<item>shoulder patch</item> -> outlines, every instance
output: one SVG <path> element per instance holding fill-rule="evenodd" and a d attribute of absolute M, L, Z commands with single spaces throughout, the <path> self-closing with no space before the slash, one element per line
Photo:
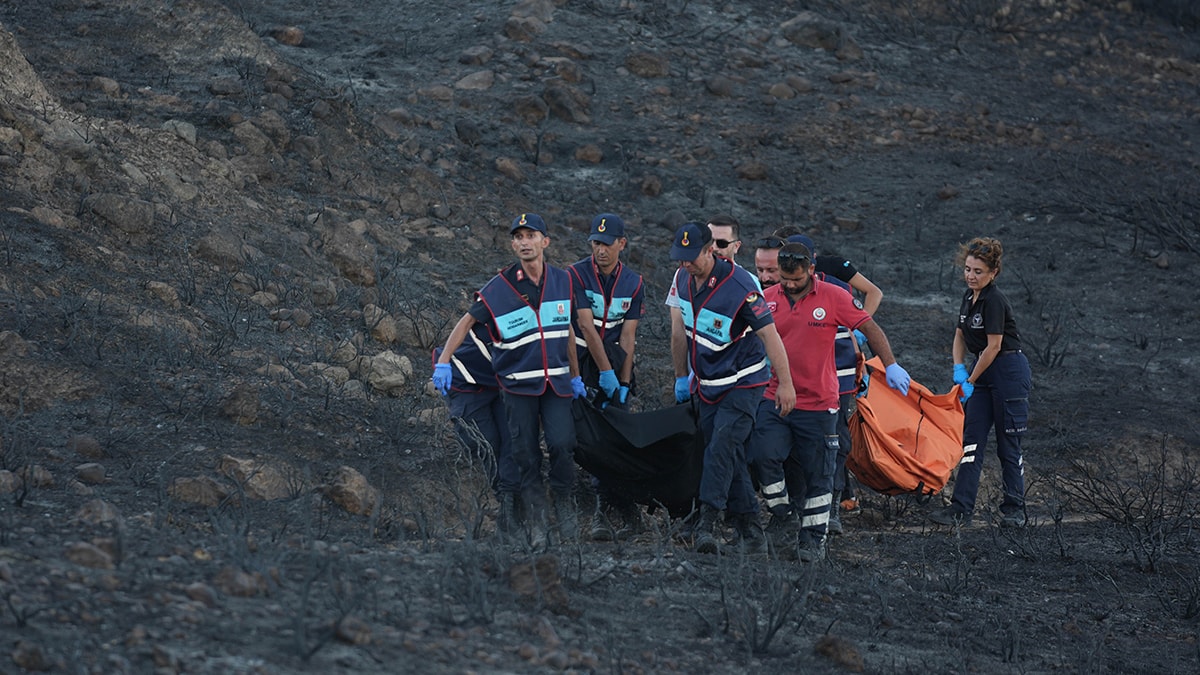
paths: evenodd
<path fill-rule="evenodd" d="M 746 296 L 745 303 L 753 303 L 757 300 L 758 296 L 757 292 L 751 292 Z"/>

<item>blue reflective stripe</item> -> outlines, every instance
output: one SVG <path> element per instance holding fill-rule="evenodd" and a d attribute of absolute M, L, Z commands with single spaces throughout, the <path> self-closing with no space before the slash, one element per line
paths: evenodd
<path fill-rule="evenodd" d="M 685 299 L 680 296 L 679 299 L 679 308 L 681 311 L 683 321 L 686 327 L 690 328 L 693 323 L 693 312 L 694 312 L 692 303 L 689 299 Z"/>
<path fill-rule="evenodd" d="M 695 327 L 698 332 L 721 344 L 727 344 L 732 342 L 731 328 L 733 323 L 733 318 L 706 308 L 701 308 Z"/>
<path fill-rule="evenodd" d="M 548 300 L 542 302 L 539 308 L 539 313 L 542 327 L 545 329 L 556 327 L 565 326 L 569 324 L 571 320 L 571 303 L 569 300 L 557 301 Z"/>
<path fill-rule="evenodd" d="M 619 320 L 623 320 L 627 312 L 633 301 L 633 297 L 618 297 L 614 296 L 609 307 L 608 312 L 607 320 L 611 322 Z"/>
<path fill-rule="evenodd" d="M 605 299 L 603 293 L 590 289 L 586 289 L 585 291 L 590 303 L 590 309 L 595 317 L 602 317 L 604 313 L 604 307 Z"/>
<path fill-rule="evenodd" d="M 537 317 L 531 307 L 525 305 L 503 315 L 495 317 L 495 324 L 501 339 L 505 341 L 513 339 L 538 328 Z"/>

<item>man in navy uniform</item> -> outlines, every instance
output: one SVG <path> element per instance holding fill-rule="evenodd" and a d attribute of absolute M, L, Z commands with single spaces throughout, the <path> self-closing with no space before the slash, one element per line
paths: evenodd
<path fill-rule="evenodd" d="M 496 529 L 503 535 L 512 535 L 518 523 L 516 507 L 520 489 L 520 475 L 513 456 L 510 433 L 498 382 L 491 361 L 491 338 L 483 324 L 476 323 L 460 346 L 450 355 L 451 379 L 440 392 L 446 399 L 457 436 L 472 455 L 483 462 L 493 491 L 501 505 Z M 440 346 L 432 351 L 435 365 L 444 350 Z"/>
<path fill-rule="evenodd" d="M 624 221 L 617 214 L 601 213 L 592 220 L 589 240 L 592 254 L 567 268 L 571 275 L 577 309 L 576 340 L 581 375 L 586 386 L 601 390 L 608 404 L 626 406 L 634 382 L 634 354 L 637 326 L 642 314 L 644 291 L 642 277 L 620 262 L 620 255 L 627 244 Z M 638 527 L 639 515 L 636 504 L 593 479 L 597 497 L 590 533 L 592 539 L 606 541 L 614 539 L 623 529 L 631 531 Z"/>
<path fill-rule="evenodd" d="M 752 432 L 757 409 L 773 367 L 779 379 L 775 400 L 781 415 L 787 415 L 796 403 L 787 356 L 767 307 L 752 275 L 725 258 L 714 256 L 712 232 L 704 225 L 689 222 L 677 230 L 670 254 L 680 264 L 674 280 L 681 311 L 673 317 L 673 331 L 685 335 L 683 343 L 672 342 L 672 357 L 676 377 L 675 396 L 678 403 L 689 400 L 694 393 L 699 397 L 700 425 L 706 441 L 699 498 L 699 521 L 695 530 L 694 550 L 713 554 L 719 548 L 712 530 L 721 511 L 726 511 L 745 549 L 758 552 L 767 548 L 758 517 L 759 505 L 747 467 L 746 443 Z M 694 375 L 694 382 L 688 376 L 689 366 Z"/>
<path fill-rule="evenodd" d="M 479 291 L 475 302 L 454 327 L 436 364 L 433 379 L 435 386 L 443 391 L 453 377 L 449 361 L 476 323 L 484 323 L 493 341 L 492 364 L 501 388 L 513 444 L 513 455 L 519 472 L 530 546 L 539 550 L 548 544 L 548 518 L 545 489 L 541 474 L 542 456 L 538 432 L 544 433 L 550 457 L 549 480 L 560 537 L 567 542 L 578 537 L 578 519 L 572 492 L 575 480 L 574 449 L 576 444 L 570 398 L 583 396 L 587 391 L 579 375 L 572 323 L 574 316 L 570 274 L 546 263 L 544 253 L 550 241 L 544 220 L 538 214 L 526 213 L 514 219 L 510 228 L 512 248 L 519 260 L 495 276 Z"/>

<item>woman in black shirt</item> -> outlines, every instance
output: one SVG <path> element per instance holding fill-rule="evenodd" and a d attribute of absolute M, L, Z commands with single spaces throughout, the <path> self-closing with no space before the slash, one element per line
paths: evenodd
<path fill-rule="evenodd" d="M 1031 375 L 1029 363 L 1022 350 L 1010 303 L 994 282 L 1001 270 L 1003 249 L 1000 241 L 993 238 L 976 238 L 960 248 L 958 256 L 968 289 L 963 297 L 953 344 L 954 380 L 961 388 L 965 416 L 963 433 L 964 455 L 958 469 L 951 505 L 930 514 L 932 522 L 946 525 L 969 524 L 978 492 L 982 463 L 990 429 L 995 428 L 997 450 L 1002 470 L 1003 494 L 1000 525 L 1008 527 L 1022 527 L 1026 522 L 1021 439 L 1027 429 Z M 976 357 L 970 369 L 963 362 L 968 351 Z"/>

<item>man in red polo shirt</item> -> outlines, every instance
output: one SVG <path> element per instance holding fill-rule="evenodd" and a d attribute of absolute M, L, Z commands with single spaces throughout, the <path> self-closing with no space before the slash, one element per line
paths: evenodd
<path fill-rule="evenodd" d="M 798 542 L 776 542 L 781 549 L 789 549 L 798 543 L 797 556 L 806 563 L 821 557 L 831 507 L 834 466 L 839 443 L 836 427 L 839 405 L 839 391 L 833 347 L 839 325 L 862 331 L 873 351 L 885 364 L 887 385 L 907 394 L 910 376 L 896 363 L 885 333 L 844 289 L 817 278 L 809 249 L 802 244 L 790 243 L 781 248 L 778 255 L 780 283 L 767 289 L 763 294 L 788 355 L 788 366 L 796 394 L 795 408 L 786 415 L 779 415 L 774 402 L 777 380 L 772 377 L 756 417 L 753 447 L 755 468 L 769 507 L 775 515 L 784 515 L 790 510 L 799 510 L 800 524 Z M 788 496 L 782 463 L 790 455 L 804 473 L 806 494 Z"/>

